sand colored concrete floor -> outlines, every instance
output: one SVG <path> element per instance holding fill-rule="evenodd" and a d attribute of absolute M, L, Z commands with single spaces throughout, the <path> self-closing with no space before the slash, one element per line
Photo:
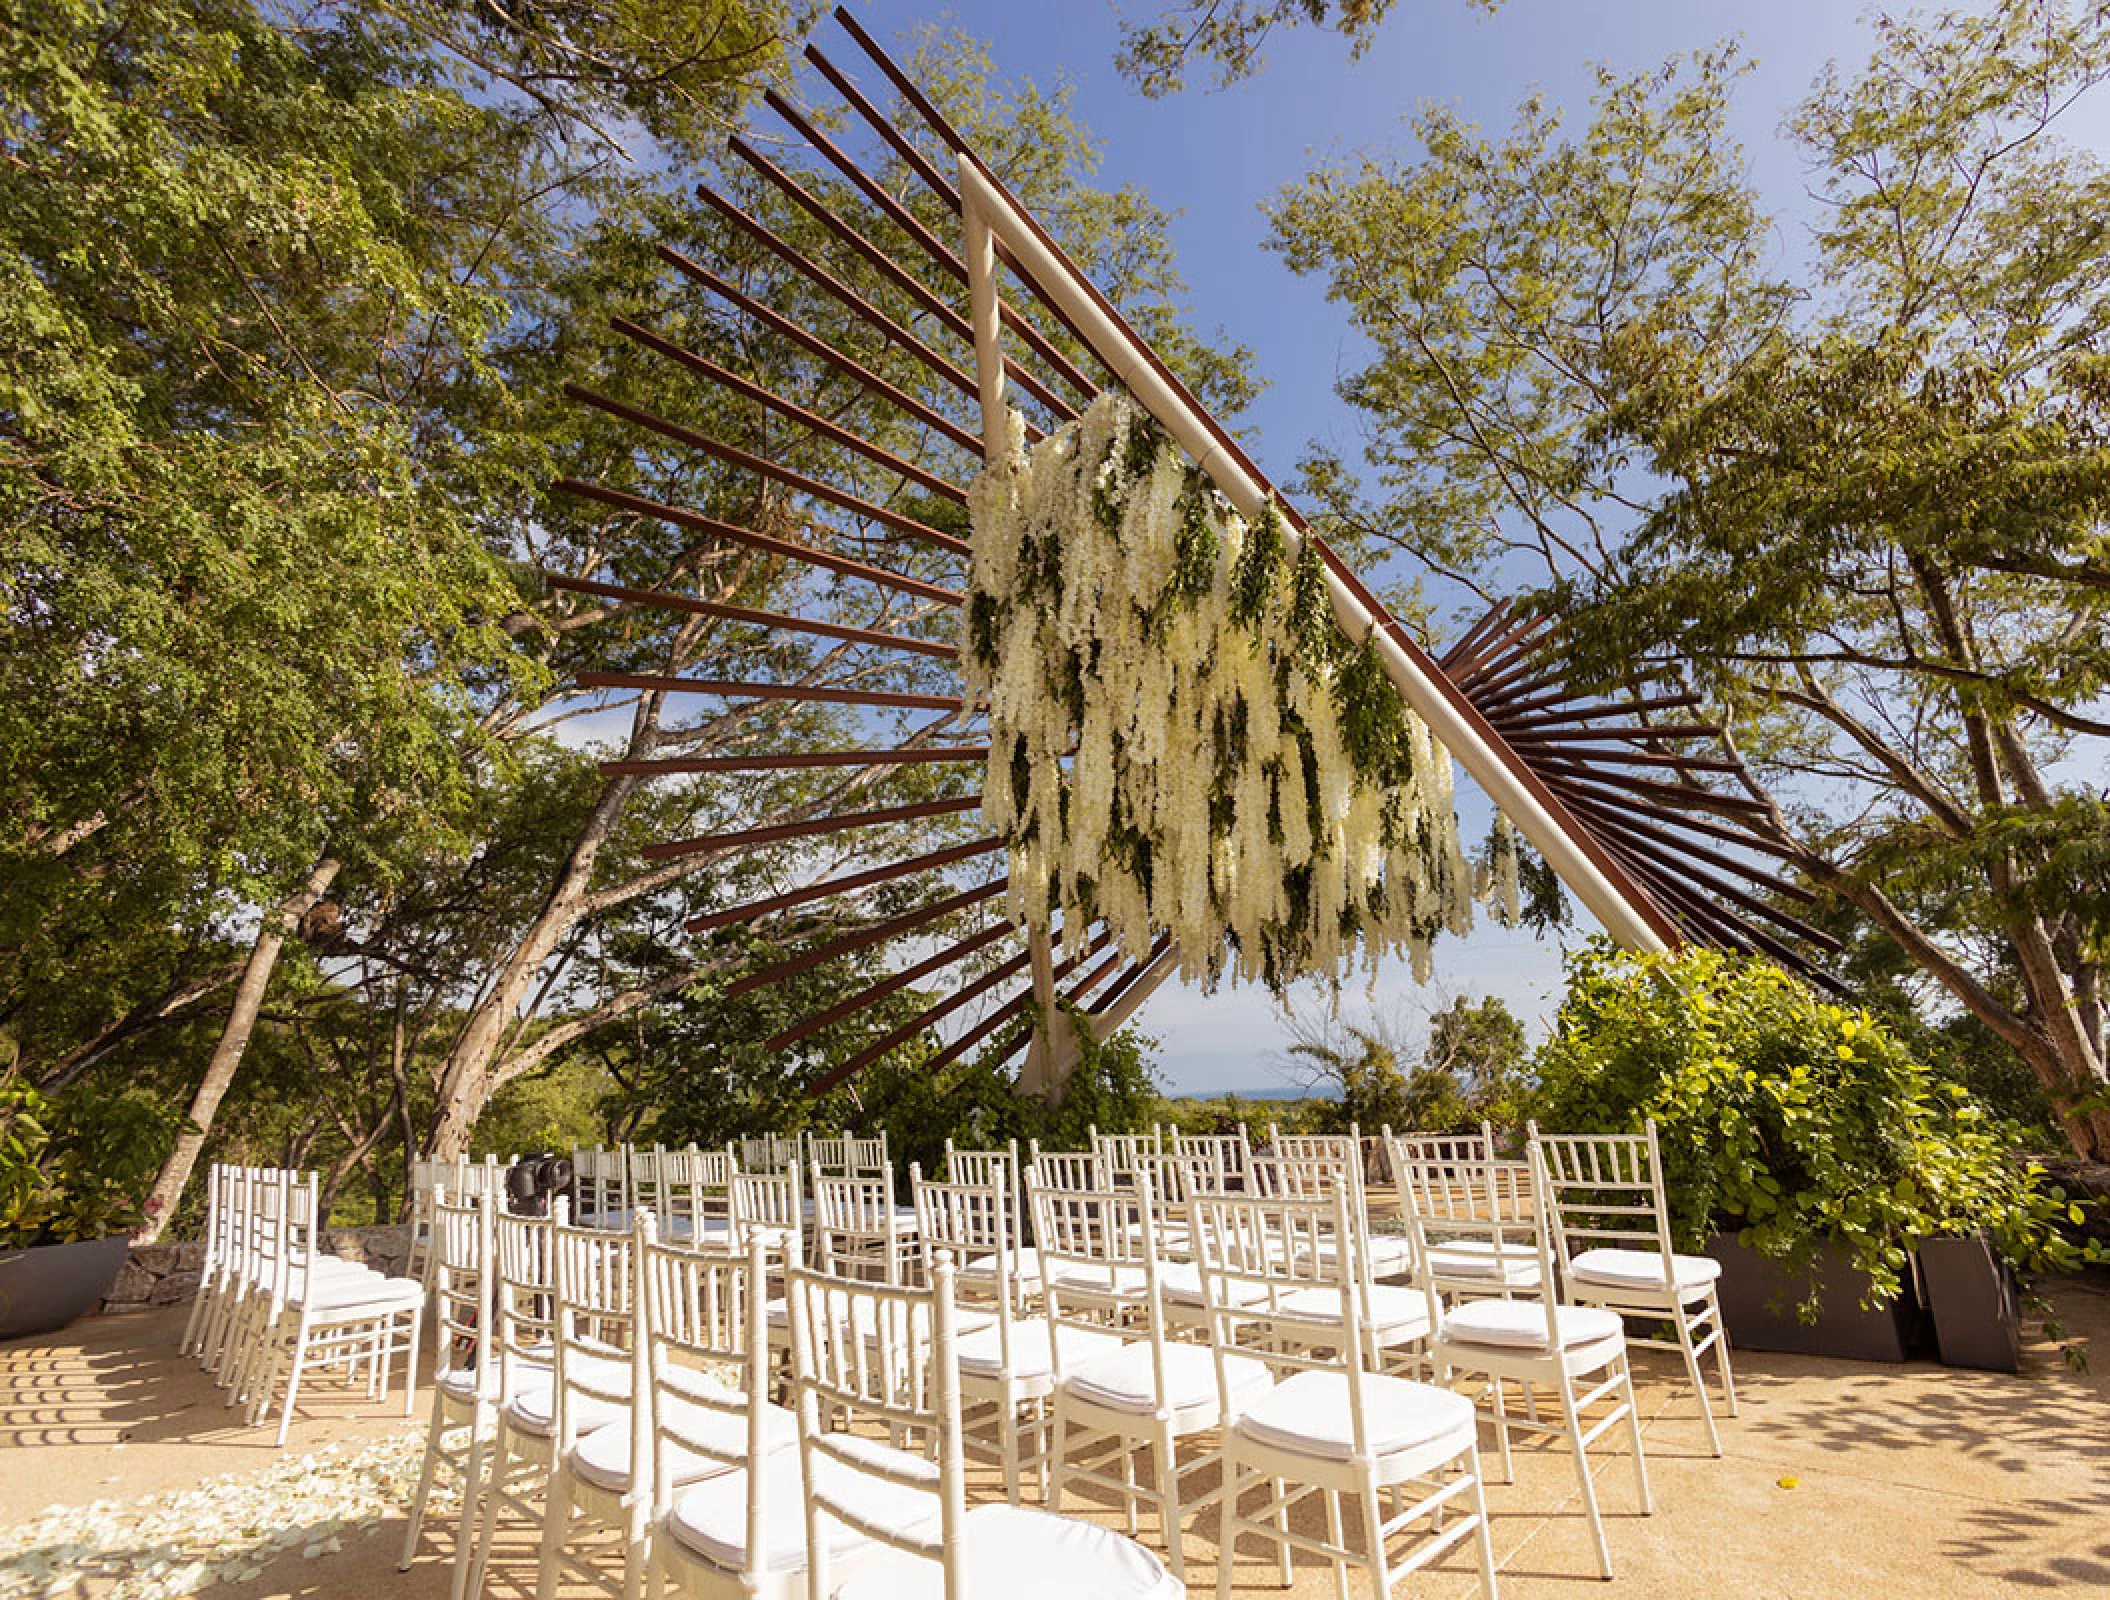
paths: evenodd
<path fill-rule="evenodd" d="M 2074 1372 L 2040 1339 L 2019 1376 L 1851 1364 L 1747 1352 L 1737 1357 L 1743 1416 L 1724 1425 L 1725 1459 L 1707 1456 L 1693 1401 L 1672 1361 L 1644 1352 L 1638 1366 L 1655 1515 L 1637 1516 L 1630 1461 L 1616 1448 L 1595 1458 L 1617 1576 L 1610 1585 L 1596 1580 L 1572 1467 L 1562 1448 L 1532 1444 L 1519 1450 L 1516 1484 L 1489 1487 L 1503 1596 L 1839 1597 L 1843 1599 L 2110 1593 L 2110 1276 L 2055 1284 L 2051 1298 L 2068 1336 L 2094 1357 L 2091 1370 Z M 415 1434 L 395 1403 L 376 1405 L 325 1380 L 312 1388 L 283 1455 L 223 1407 L 221 1394 L 177 1352 L 181 1311 L 91 1320 L 53 1339 L 0 1346 L 0 1529 L 21 1528 L 56 1508 L 104 1502 L 116 1527 L 224 1475 L 236 1481 L 203 1497 L 230 1496 L 320 1450 L 409 1455 Z M 446 1594 L 453 1537 L 450 1517 L 431 1527 L 410 1573 L 394 1570 L 404 1522 L 394 1511 L 324 1539 L 260 1529 L 254 1551 L 210 1558 L 219 1570 L 262 1569 L 202 1591 L 229 1600 L 282 1596 L 433 1600 Z M 508 1597 L 533 1593 L 534 1531 L 520 1524 L 501 1534 L 489 1592 Z M 1204 1512 L 1188 1528 L 1189 1588 L 1200 1597 L 1215 1591 L 1215 1515 Z M 1467 1557 L 1457 1554 L 1403 1586 L 1404 1595 L 1462 1597 L 1478 1592 Z M 1256 1543 L 1242 1548 L 1236 1592 L 1277 1595 L 1271 1558 Z M 25 1563 L 0 1567 L 0 1596 L 55 1591 Z M 1330 1572 L 1301 1560 L 1292 1594 L 1333 1595 Z M 92 1595 L 132 1592 L 101 1576 L 55 1590 Z"/>

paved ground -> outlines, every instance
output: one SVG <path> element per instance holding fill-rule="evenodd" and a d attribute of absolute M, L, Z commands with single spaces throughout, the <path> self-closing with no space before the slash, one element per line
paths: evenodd
<path fill-rule="evenodd" d="M 1743 1415 L 1725 1426 L 1726 1458 L 1706 1456 L 1694 1404 L 1661 1356 L 1643 1356 L 1644 1437 L 1658 1509 L 1637 1516 L 1630 1462 L 1608 1454 L 1597 1471 L 1618 1578 L 1598 1583 L 1566 1454 L 1537 1446 L 1520 1451 L 1517 1483 L 1490 1488 L 1504 1596 L 1797 1597 L 1908 1597 L 2110 1593 L 2110 1276 L 2056 1285 L 2053 1306 L 2095 1369 L 2075 1372 L 2041 1339 L 2018 1377 L 1745 1353 L 1737 1358 Z M 412 1572 L 397 1573 L 406 1464 L 414 1464 L 416 1431 L 400 1413 L 319 1383 L 283 1455 L 227 1412 L 212 1385 L 176 1353 L 180 1312 L 91 1320 L 52 1340 L 0 1346 L 0 1594 L 141 1595 L 180 1592 L 209 1580 L 212 1596 L 436 1600 L 447 1593 L 452 1527 L 434 1528 Z M 532 1535 L 524 1526 L 501 1540 L 490 1592 L 507 1597 L 533 1593 Z M 1478 1587 L 1457 1557 L 1405 1584 L 1405 1595 L 1463 1597 Z M 1189 1536 L 1193 1593 L 1214 1592 L 1213 1516 L 1204 1515 Z M 1255 1545 L 1238 1568 L 1238 1593 L 1281 1594 Z M 146 1574 L 118 1577 L 87 1547 L 129 1549 Z M 1296 1596 L 1333 1594 L 1326 1570 L 1300 1565 Z"/>

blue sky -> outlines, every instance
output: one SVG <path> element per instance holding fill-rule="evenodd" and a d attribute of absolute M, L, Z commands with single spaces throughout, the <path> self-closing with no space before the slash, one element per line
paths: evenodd
<path fill-rule="evenodd" d="M 1104 181 L 1140 183 L 1158 204 L 1181 213 L 1172 229 L 1195 323 L 1249 345 L 1269 389 L 1244 422 L 1265 471 L 1285 481 L 1307 441 L 1325 438 L 1352 452 L 1356 424 L 1332 392 L 1336 375 L 1355 363 L 1343 316 L 1264 248 L 1263 202 L 1325 158 L 1368 150 L 1413 151 L 1408 118 L 1422 102 L 1450 103 L 1493 132 L 1507 127 L 1519 101 L 1536 90 L 1580 119 L 1598 62 L 1628 73 L 1735 35 L 1757 63 L 1738 91 L 1738 126 L 1756 182 L 1776 213 L 1792 219 L 1779 248 L 1796 252 L 1792 221 L 1807 209 L 1800 160 L 1776 130 L 1828 59 L 1850 69 L 1867 57 L 1869 34 L 1858 8 L 1842 0 L 1778 0 L 1761 6 L 1713 0 L 1510 0 L 1492 17 L 1460 0 L 1403 0 L 1360 61 L 1332 34 L 1304 28 L 1276 35 L 1260 78 L 1222 92 L 1203 86 L 1155 103 L 1136 94 L 1113 70 L 1119 13 L 1104 0 L 982 4 L 939 11 L 911 0 L 875 0 L 854 9 L 880 40 L 896 44 L 923 22 L 953 24 L 987 41 L 1001 75 L 1072 82 L 1077 112 L 1105 146 Z M 1264 990 L 1226 987 L 1213 996 L 1167 986 L 1142 1013 L 1141 1026 L 1159 1039 L 1163 1081 L 1175 1091 L 1268 1087 L 1284 1082 L 1285 1022 Z M 1413 1015 L 1456 995 L 1500 994 L 1537 1034 L 1558 1004 L 1561 950 L 1555 943 L 1492 927 L 1439 948 L 1434 990 L 1419 991 L 1404 966 L 1387 966 L 1370 988 L 1360 977 L 1343 992 L 1343 1014 Z M 1485 834 L 1486 803 L 1461 780 L 1461 817 L 1467 839 Z M 822 43 L 839 62 L 855 57 L 821 30 Z M 1146 0 L 1125 0 L 1130 15 L 1147 15 Z M 1316 1013 L 1325 1007 L 1315 992 L 1298 1003 Z"/>

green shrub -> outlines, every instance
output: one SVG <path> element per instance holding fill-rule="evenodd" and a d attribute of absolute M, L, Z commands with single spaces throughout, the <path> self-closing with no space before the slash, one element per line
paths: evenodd
<path fill-rule="evenodd" d="M 1869 1279 L 1872 1304 L 1897 1295 L 1910 1250 L 1926 1238 L 1984 1230 L 2010 1262 L 2022 1270 L 2076 1265 L 2081 1256 L 2050 1225 L 2067 1207 L 2037 1167 L 2016 1159 L 2009 1129 L 1989 1116 L 1961 1086 L 1944 1081 L 1866 1012 L 1831 1003 L 1770 962 L 1693 948 L 1666 955 L 1631 955 L 1598 941 L 1569 957 L 1567 993 L 1552 1035 L 1538 1053 L 1530 1109 L 1546 1132 L 1637 1131 L 1651 1117 L 1658 1125 L 1668 1198 L 1680 1247 L 1697 1248 L 1712 1231 L 1733 1231 L 1760 1252 L 1806 1266 L 1826 1242 L 1837 1245 Z"/>
<path fill-rule="evenodd" d="M 177 1135 L 190 1125 L 180 1111 L 146 1100 L 84 1086 L 50 1097 L 23 1082 L 0 1086 L 0 1249 L 106 1238 L 133 1230 L 143 1221 L 152 1185 Z"/>

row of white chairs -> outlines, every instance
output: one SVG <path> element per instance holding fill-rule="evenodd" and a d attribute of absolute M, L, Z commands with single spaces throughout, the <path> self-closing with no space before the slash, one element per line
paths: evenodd
<path fill-rule="evenodd" d="M 187 1323 L 181 1347 L 213 1372 L 231 1407 L 246 1403 L 249 1425 L 262 1424 L 277 1398 L 280 1414 L 277 1443 L 284 1445 L 303 1380 L 317 1368 L 342 1367 L 352 1380 L 363 1379 L 370 1399 L 387 1396 L 398 1356 L 403 1359 L 406 1416 L 414 1413 L 425 1292 L 417 1277 L 388 1277 L 362 1264 L 340 1259 L 323 1249 L 317 1174 L 217 1163 L 209 1171 L 206 1250 L 201 1280 Z"/>
<path fill-rule="evenodd" d="M 659 1240 L 654 1215 L 640 1210 L 629 1233 L 501 1214 L 488 1199 L 461 1205 L 443 1197 L 436 1208 L 441 1362 L 431 1431 L 403 1556 L 411 1564 L 436 1475 L 448 1465 L 466 1481 L 453 1593 L 481 1593 L 499 1524 L 511 1514 L 541 1526 L 538 1594 L 550 1596 L 568 1571 L 622 1594 L 733 1595 L 1022 1593 L 1019 1562 L 1053 1594 L 1167 1597 L 1179 1593 L 1156 1558 L 1119 1534 L 1011 1504 L 967 1508 L 968 1462 L 958 1427 L 962 1318 L 942 1251 L 925 1285 L 905 1286 L 799 1267 L 796 1247 L 776 1262 L 759 1232 L 744 1247 Z M 774 1349 L 786 1353 L 791 1409 L 766 1399 Z"/>
<path fill-rule="evenodd" d="M 950 1152 L 944 1185 L 913 1179 L 917 1248 L 932 1283 L 940 1261 L 962 1261 L 954 1362 L 961 1401 L 993 1437 L 1007 1504 L 1016 1505 L 1029 1470 L 1058 1509 L 1067 1484 L 1090 1479 L 1123 1496 L 1132 1533 L 1139 1500 L 1155 1500 L 1176 1582 L 1183 1570 L 1183 1519 L 1201 1503 L 1180 1488 L 1198 1468 L 1220 1461 L 1228 1487 L 1225 1564 L 1241 1532 L 1275 1540 L 1285 1572 L 1292 1544 L 1371 1566 L 1380 1587 L 1478 1529 L 1486 1587 L 1493 1584 L 1470 1403 L 1447 1386 L 1463 1379 L 1490 1405 L 1507 1471 L 1510 1428 L 1537 1425 L 1568 1436 L 1605 1575 L 1611 1566 L 1584 1452 L 1624 1423 L 1644 1510 L 1649 1500 L 1619 1310 L 1662 1315 L 1696 1271 L 1668 1250 L 1652 1133 L 1642 1140 L 1533 1141 L 1524 1163 L 1495 1161 L 1490 1143 L 1386 1138 L 1408 1228 L 1410 1286 L 1389 1283 L 1373 1257 L 1359 1147 L 1344 1141 L 1274 1141 L 1280 1153 L 1247 1163 L 1244 1194 L 1227 1193 L 1219 1153 L 1141 1153 L 1123 1185 L 1105 1181 L 1110 1152 L 1037 1152 L 1029 1170 L 1035 1243 L 1016 1232 L 1017 1151 Z M 425 1481 L 441 1459 L 442 1421 L 473 1422 L 495 1407 L 498 1466 L 487 1473 L 477 1459 L 487 1428 L 473 1426 L 465 1469 L 472 1485 L 463 1531 L 480 1505 L 478 1554 L 457 1565 L 457 1593 L 482 1574 L 500 1507 L 543 1511 L 546 1564 L 564 1565 L 580 1518 L 624 1450 L 633 1464 L 626 1504 L 636 1509 L 641 1420 L 591 1429 L 599 1442 L 561 1482 L 560 1466 L 576 1448 L 554 1416 L 567 1391 L 605 1409 L 626 1404 L 616 1369 L 635 1324 L 573 1362 L 577 1376 L 561 1379 L 562 1252 L 539 1269 L 500 1248 L 493 1268 L 443 1274 L 443 1283 L 493 1286 L 503 1355 L 470 1376 L 442 1375 Z M 797 1169 L 745 1179 L 774 1198 L 745 1204 L 740 1247 L 713 1254 L 797 1260 L 803 1236 Z M 1478 1510 L 1394 1568 L 1386 1544 L 1469 1493 Z M 1614 1210 L 1598 1244 L 1571 1253 L 1560 1218 L 1563 1188 Z M 741 1357 L 751 1375 L 774 1349 L 795 1359 L 795 1313 L 780 1303 Z M 1373 1418 L 1420 1441 L 1373 1473 L 1311 1466 L 1314 1460 L 1368 1464 Z M 1288 1531 L 1289 1500 L 1326 1493 L 1329 1536 L 1316 1542 Z M 769 1485 L 718 1483 L 712 1504 L 755 1520 Z M 1340 1536 L 1342 1495 L 1365 1500 L 1363 1526 L 1383 1534 L 1351 1549 Z M 475 1349 L 492 1320 L 472 1306 L 441 1350 Z M 1415 1432 L 1464 1407 L 1466 1449 L 1430 1457 L 1455 1431 Z M 1272 1207 L 1275 1234 L 1303 1244 L 1258 1249 L 1254 1208 Z M 1651 1250 L 1637 1247 L 1648 1209 L 1664 1294 L 1645 1293 Z M 1262 1402 L 1287 1364 L 1308 1372 L 1288 1400 Z M 1205 1457 L 1179 1462 L 1180 1442 L 1214 1430 L 1222 1442 Z M 890 1251 L 876 1276 L 892 1293 L 912 1293 Z M 1112 1445 L 1121 1475 L 1083 1463 L 1097 1441 Z M 1316 1434 L 1279 1424 L 1326 1415 L 1348 1429 Z M 1242 1512 L 1239 1498 L 1261 1483 L 1277 1485 L 1257 1513 Z M 1559 1402 L 1560 1420 L 1540 1424 L 1535 1399 L 1542 1388 Z M 823 1257 L 817 1275 L 840 1284 L 851 1258 Z M 1146 1491 L 1132 1467 L 1139 1450 L 1158 1457 Z M 632 1557 L 648 1548 L 649 1532 L 623 1524 Z M 1345 1395 L 1346 1411 L 1313 1409 L 1320 1392 Z M 1504 1408 L 1510 1386 L 1522 1388 L 1524 1417 Z M 656 1233 L 655 1214 L 640 1210 L 633 1225 Z M 1415 1363 L 1444 1383 L 1413 1385 Z M 1725 1344 L 1720 1371 L 1733 1410 Z"/>

